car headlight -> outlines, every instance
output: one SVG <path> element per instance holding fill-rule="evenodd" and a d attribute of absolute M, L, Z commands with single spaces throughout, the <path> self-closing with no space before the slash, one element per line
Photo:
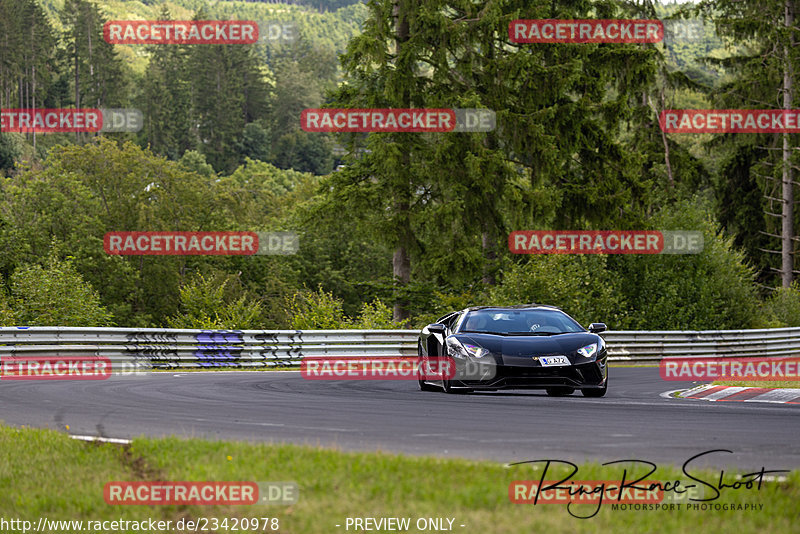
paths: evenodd
<path fill-rule="evenodd" d="M 491 352 L 487 349 L 476 345 L 459 342 L 456 338 L 452 337 L 447 339 L 447 345 L 455 354 L 453 355 L 464 357 L 470 356 L 476 358 L 482 358 Z"/>
<path fill-rule="evenodd" d="M 580 355 L 589 358 L 596 355 L 598 351 L 598 343 L 594 343 L 578 349 L 577 352 Z"/>
<path fill-rule="evenodd" d="M 480 358 L 484 356 L 489 354 L 489 350 L 480 346 L 462 343 L 462 344 L 469 354 L 476 358 Z"/>

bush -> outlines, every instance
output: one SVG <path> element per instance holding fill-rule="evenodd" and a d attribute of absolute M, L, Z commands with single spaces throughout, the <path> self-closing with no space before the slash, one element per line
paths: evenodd
<path fill-rule="evenodd" d="M 372 303 L 364 303 L 361 308 L 358 319 L 352 323 L 352 328 L 361 329 L 403 329 L 408 328 L 411 319 L 406 319 L 398 323 L 393 321 L 393 310 L 379 299 L 375 299 Z"/>
<path fill-rule="evenodd" d="M 17 269 L 11 277 L 11 305 L 19 324 L 29 326 L 112 326 L 112 315 L 100 303 L 99 294 L 81 276 L 72 264 L 71 258 L 61 261 L 53 254 L 48 259 L 46 268 L 36 264 L 26 265 Z"/>
<path fill-rule="evenodd" d="M 15 312 L 12 309 L 10 305 L 10 300 L 2 280 L 2 276 L 0 276 L 0 326 L 13 326 L 18 323 Z"/>
<path fill-rule="evenodd" d="M 392 321 L 392 309 L 378 299 L 362 304 L 359 315 L 355 320 L 350 318 L 343 312 L 343 301 L 335 296 L 330 292 L 325 292 L 320 285 L 315 293 L 307 290 L 295 292 L 293 296 L 287 300 L 292 327 L 299 330 L 312 329 L 399 329 L 408 328 L 409 320 L 405 320 L 399 323 Z"/>
<path fill-rule="evenodd" d="M 620 329 L 626 327 L 626 307 L 623 295 L 615 276 L 606 266 L 607 258 L 601 255 L 532 255 L 506 272 L 501 285 L 494 287 L 488 292 L 488 305 L 506 305 L 534 303 L 558 306 L 585 326 L 592 322 L 606 322 L 610 328 Z"/>
<path fill-rule="evenodd" d="M 626 280 L 623 289 L 632 311 L 629 328 L 646 330 L 707 329 L 736 329 L 756 327 L 762 321 L 757 291 L 754 282 L 754 271 L 745 261 L 744 254 L 733 247 L 732 239 L 720 236 L 718 224 L 710 217 L 710 205 L 699 199 L 683 202 L 664 210 L 652 219 L 653 227 L 659 230 L 686 230 L 703 231 L 704 249 L 700 254 L 620 256 L 608 262 L 618 273 L 620 280 Z"/>
<path fill-rule="evenodd" d="M 736 329 L 757 327 L 765 324 L 754 282 L 754 270 L 746 264 L 743 253 L 733 248 L 732 240 L 721 236 L 716 222 L 708 216 L 711 207 L 702 198 L 676 204 L 664 210 L 651 219 L 652 229 L 702 231 L 704 239 L 704 250 L 698 254 L 672 255 L 545 255 L 529 257 L 507 269 L 501 285 L 489 290 L 489 303 L 501 305 L 534 302 L 559 306 L 583 324 L 595 321 L 605 321 L 611 329 L 672 330 L 689 329 Z"/>
<path fill-rule="evenodd" d="M 778 288 L 765 302 L 763 306 L 763 314 L 768 322 L 769 327 L 796 327 L 800 326 L 800 284 L 796 281 L 788 288 Z"/>
<path fill-rule="evenodd" d="M 301 330 L 306 329 L 341 329 L 352 328 L 352 323 L 344 313 L 342 300 L 337 298 L 331 293 L 326 293 L 320 285 L 315 293 L 307 290 L 295 292 L 287 301 L 292 328 Z"/>
<path fill-rule="evenodd" d="M 195 278 L 180 288 L 180 312 L 174 316 L 167 319 L 167 324 L 171 328 L 210 329 L 240 330 L 261 328 L 263 308 L 260 302 L 252 299 L 243 294 L 236 296 L 226 295 L 226 290 L 231 279 L 212 275 L 208 277 L 198 274 Z"/>
<path fill-rule="evenodd" d="M 0 133 L 0 176 L 14 169 L 15 163 L 23 154 L 24 138 L 20 134 L 4 133 Z"/>

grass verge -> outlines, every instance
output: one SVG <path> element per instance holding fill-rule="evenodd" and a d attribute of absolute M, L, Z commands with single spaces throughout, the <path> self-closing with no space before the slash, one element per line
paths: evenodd
<path fill-rule="evenodd" d="M 0 426 L 0 518 L 30 520 L 35 525 L 39 517 L 66 520 L 173 520 L 207 517 L 278 517 L 281 533 L 308 534 L 344 532 L 347 517 L 411 517 L 411 532 L 416 532 L 416 518 L 454 518 L 453 531 L 468 533 L 513 533 L 686 532 L 702 523 L 704 530 L 736 533 L 791 532 L 797 528 L 797 503 L 800 498 L 800 472 L 794 471 L 783 481 L 765 483 L 763 489 L 725 489 L 716 504 L 763 504 L 761 511 L 700 510 L 648 511 L 613 510 L 608 501 L 592 519 L 576 519 L 568 513 L 564 504 L 510 504 L 507 490 L 512 480 L 538 480 L 541 475 L 530 466 L 507 467 L 497 463 L 373 453 L 352 453 L 314 447 L 184 439 L 136 439 L 127 447 L 74 440 L 57 431 Z M 104 483 L 119 480 L 295 481 L 300 485 L 299 502 L 290 506 L 111 506 L 103 500 Z M 583 463 L 575 480 L 620 479 L 622 467 Z M 690 481 L 676 467 L 662 466 L 649 479 Z M 712 483 L 720 478 L 719 471 L 693 471 L 694 475 Z M 572 509 L 578 515 L 590 515 L 594 504 Z M 735 472 L 725 469 L 724 478 L 729 485 L 735 482 Z M 787 467 L 767 464 L 767 470 Z"/>

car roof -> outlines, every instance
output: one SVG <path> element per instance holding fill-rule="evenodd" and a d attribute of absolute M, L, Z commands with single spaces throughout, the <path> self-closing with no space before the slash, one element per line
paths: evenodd
<path fill-rule="evenodd" d="M 532 303 L 530 304 L 524 304 L 509 306 L 474 306 L 463 309 L 462 311 L 471 311 L 487 309 L 498 310 L 509 310 L 532 309 L 537 309 L 554 310 L 563 311 L 560 307 L 549 305 Z"/>
<path fill-rule="evenodd" d="M 524 304 L 508 306 L 475 306 L 453 311 L 439 318 L 437 321 L 442 321 L 456 314 L 480 310 L 520 310 L 524 309 L 558 311 L 562 313 L 566 313 L 561 308 L 556 306 L 533 303 L 528 304 Z"/>

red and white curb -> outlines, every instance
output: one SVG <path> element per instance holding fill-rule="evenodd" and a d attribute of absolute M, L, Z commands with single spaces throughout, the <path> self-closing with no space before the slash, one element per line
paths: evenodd
<path fill-rule="evenodd" d="M 677 393 L 677 397 L 713 401 L 754 402 L 788 404 L 800 404 L 800 389 L 788 388 L 779 388 L 738 387 L 707 385 L 703 385 L 681 392 Z"/>

